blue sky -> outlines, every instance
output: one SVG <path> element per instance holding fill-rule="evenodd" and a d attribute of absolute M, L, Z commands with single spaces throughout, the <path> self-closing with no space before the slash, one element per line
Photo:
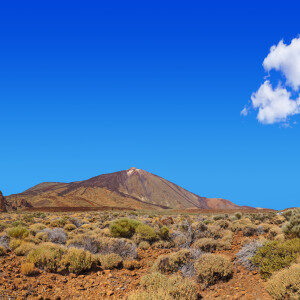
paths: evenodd
<path fill-rule="evenodd" d="M 299 35 L 299 15 L 300 3 L 296 1 L 275 2 L 270 1 L 172 1 L 1 1 L 0 8 L 0 188 L 5 195 L 20 192 L 43 181 L 75 181 L 136 166 L 161 176 L 201 196 L 226 198 L 238 204 L 281 209 L 299 205 L 300 123 L 287 128 L 278 123 L 270 125 L 263 124 L 256 119 L 258 113 L 252 110 L 245 118 L 240 112 L 263 82 L 266 73 L 262 64 L 271 47 L 283 39 L 287 44 Z M 300 122 L 300 116 L 294 115 L 293 122 Z"/>

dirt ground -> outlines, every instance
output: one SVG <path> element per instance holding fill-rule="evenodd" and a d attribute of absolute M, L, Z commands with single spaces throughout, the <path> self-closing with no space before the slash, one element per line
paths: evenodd
<path fill-rule="evenodd" d="M 122 269 L 120 270 L 115 270 L 91 271 L 90 273 L 82 275 L 68 274 L 69 275 L 54 274 L 43 271 L 32 277 L 28 277 L 21 274 L 20 269 L 22 258 L 12 254 L 0 258 L 1 269 L 0 270 L 0 299 L 124 299 L 132 291 L 138 287 L 141 276 L 147 273 L 154 260 L 160 255 L 172 252 L 167 249 L 154 250 L 150 249 L 148 250 L 139 250 L 139 256 L 141 265 L 141 269 L 131 270 Z M 257 272 L 252 272 L 239 265 L 235 265 L 233 278 L 226 282 L 221 282 L 203 291 L 199 290 L 202 299 L 251 299 L 264 300 L 273 299 L 266 291 L 264 287 L 264 283 Z M 234 260 L 235 254 L 240 248 L 244 237 L 237 235 L 233 241 L 233 247 L 231 251 L 222 251 Z"/>

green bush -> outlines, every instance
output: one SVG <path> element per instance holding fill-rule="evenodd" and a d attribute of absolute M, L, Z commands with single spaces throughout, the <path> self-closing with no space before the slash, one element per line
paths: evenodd
<path fill-rule="evenodd" d="M 82 249 L 74 248 L 69 248 L 62 258 L 61 265 L 62 268 L 67 270 L 72 273 L 79 274 L 86 271 L 90 270 L 92 266 L 92 262 L 93 262 L 91 253 Z"/>
<path fill-rule="evenodd" d="M 156 238 L 156 233 L 154 229 L 148 225 L 142 223 L 138 225 L 135 230 L 136 235 L 142 240 L 144 240 L 150 242 L 154 241 Z"/>
<path fill-rule="evenodd" d="M 199 283 L 206 287 L 214 284 L 218 281 L 222 280 L 223 281 L 227 280 L 232 277 L 233 271 L 231 259 L 223 255 L 217 254 L 212 254 L 206 253 L 208 254 L 204 254 L 196 261 L 194 266 Z"/>
<path fill-rule="evenodd" d="M 235 218 L 239 220 L 240 219 L 242 218 L 242 214 L 239 212 L 238 212 L 234 214 Z"/>
<path fill-rule="evenodd" d="M 16 227 L 13 227 L 7 230 L 7 235 L 13 238 L 17 238 L 21 239 L 27 237 L 29 234 L 29 232 L 27 228 L 23 226 L 20 225 Z"/>
<path fill-rule="evenodd" d="M 276 240 L 268 242 L 258 250 L 251 260 L 252 263 L 259 268 L 260 271 L 263 278 L 267 278 L 271 276 L 273 272 L 274 272 L 289 266 L 291 263 L 295 262 L 300 252 L 300 239 L 298 238 L 289 240 L 283 241 Z"/>
<path fill-rule="evenodd" d="M 169 233 L 170 231 L 168 227 L 166 226 L 162 226 L 159 230 L 158 234 L 160 238 L 160 239 L 164 240 L 168 240 L 170 238 Z"/>
<path fill-rule="evenodd" d="M 280 271 L 275 274 L 269 279 L 267 283 L 266 288 L 271 295 L 276 299 L 300 299 L 300 264 L 296 264 L 286 269 Z"/>
<path fill-rule="evenodd" d="M 133 219 L 123 218 L 110 223 L 110 231 L 112 236 L 114 237 L 118 237 L 131 238 L 134 234 L 136 229 L 141 223 L 138 221 Z"/>
<path fill-rule="evenodd" d="M 34 249 L 29 252 L 27 256 L 27 260 L 35 264 L 35 266 L 46 270 L 47 271 L 55 272 L 59 269 L 61 262 L 61 260 L 65 251 L 63 247 L 56 244 L 49 243 L 46 243 L 39 245 Z"/>

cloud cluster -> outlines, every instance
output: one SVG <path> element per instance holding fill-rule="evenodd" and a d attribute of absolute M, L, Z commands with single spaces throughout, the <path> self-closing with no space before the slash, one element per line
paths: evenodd
<path fill-rule="evenodd" d="M 300 84 L 300 37 L 292 40 L 292 41 L 288 46 L 282 40 L 276 45 L 272 46 L 268 55 L 264 60 L 263 65 L 264 69 L 267 71 L 275 70 L 280 72 L 285 77 L 286 81 L 285 86 L 278 85 L 277 87 L 273 88 L 269 80 L 265 81 L 256 92 L 251 95 L 251 107 L 258 110 L 257 118 L 261 123 L 268 124 L 272 124 L 281 122 L 286 123 L 290 116 L 300 113 L 300 96 L 299 92 Z M 240 112 L 244 116 L 248 114 L 250 108 L 246 107 Z M 292 92 L 297 95 L 293 97 Z M 287 89 L 291 88 L 291 92 Z"/>

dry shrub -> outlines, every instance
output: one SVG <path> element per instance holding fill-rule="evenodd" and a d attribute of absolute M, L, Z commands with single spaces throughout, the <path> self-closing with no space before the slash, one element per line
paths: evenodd
<path fill-rule="evenodd" d="M 2 256 L 6 255 L 6 248 L 5 248 L 2 246 L 0 246 L 0 256 Z"/>
<path fill-rule="evenodd" d="M 26 276 L 31 276 L 36 274 L 37 273 L 37 269 L 36 271 L 34 263 L 29 262 L 25 262 L 21 264 L 21 273 Z"/>
<path fill-rule="evenodd" d="M 100 247 L 100 242 L 94 237 L 89 236 L 82 234 L 78 235 L 76 235 L 71 239 L 67 242 L 67 246 L 70 247 L 78 248 L 82 248 L 94 254 L 95 254 L 99 251 Z"/>
<path fill-rule="evenodd" d="M 152 267 L 153 271 L 157 271 L 163 273 L 172 273 L 178 271 L 181 267 L 187 263 L 192 259 L 192 252 L 186 249 L 183 249 L 177 252 L 165 255 L 162 255 L 157 258 Z"/>
<path fill-rule="evenodd" d="M 40 223 L 36 223 L 31 225 L 30 225 L 29 229 L 31 234 L 34 235 L 35 235 L 40 231 L 41 231 L 47 227 L 44 224 Z"/>
<path fill-rule="evenodd" d="M 130 270 L 132 270 L 140 268 L 140 263 L 136 260 L 124 260 L 123 263 L 123 268 Z"/>
<path fill-rule="evenodd" d="M 300 238 L 300 208 L 295 208 L 297 209 L 293 209 L 289 218 L 289 221 L 283 226 L 283 230 L 287 237 L 296 237 Z"/>
<path fill-rule="evenodd" d="M 300 264 L 296 264 L 291 266 L 276 273 L 268 280 L 266 287 L 269 293 L 276 299 L 293 299 L 298 300 L 300 297 Z"/>
<path fill-rule="evenodd" d="M 92 266 L 92 262 L 93 262 L 91 253 L 82 249 L 73 248 L 69 248 L 66 254 L 62 257 L 61 266 L 62 268 L 67 270 L 72 273 L 79 274 L 86 271 L 90 270 Z"/>
<path fill-rule="evenodd" d="M 120 268 L 122 265 L 122 258 L 120 255 L 113 253 L 109 254 L 103 255 L 97 255 L 97 258 L 100 263 L 101 267 L 104 269 L 109 269 Z"/>
<path fill-rule="evenodd" d="M 219 254 L 206 254 L 202 255 L 195 263 L 194 267 L 197 275 L 198 281 L 205 287 L 212 285 L 219 281 L 223 281 L 227 280 L 232 277 L 233 271 L 231 259 L 226 256 Z"/>
<path fill-rule="evenodd" d="M 16 248 L 15 249 L 15 254 L 18 256 L 22 256 L 27 255 L 30 251 L 36 247 L 37 246 L 33 243 L 27 242 L 23 242 Z"/>
<path fill-rule="evenodd" d="M 172 241 L 158 240 L 160 241 L 157 241 L 152 244 L 152 248 L 157 249 L 169 249 L 174 247 L 175 245 L 176 244 Z"/>
<path fill-rule="evenodd" d="M 69 223 L 64 226 L 64 230 L 68 231 L 72 231 L 78 228 L 73 224 Z"/>
<path fill-rule="evenodd" d="M 31 262 L 35 264 L 35 266 L 46 270 L 47 271 L 55 272 L 59 269 L 64 252 L 65 254 L 65 250 L 63 247 L 56 244 L 50 243 L 45 243 L 40 245 L 39 245 L 34 249 L 28 253 L 27 258 L 28 262 Z"/>
<path fill-rule="evenodd" d="M 185 279 L 177 275 L 174 275 L 169 277 L 165 275 L 158 273 L 154 272 L 141 278 L 141 288 L 129 295 L 128 300 L 159 300 L 157 299 L 166 300 L 177 300 L 182 299 L 191 300 L 195 300 L 200 298 L 197 291 L 197 288 L 194 282 L 188 279 Z"/>
<path fill-rule="evenodd" d="M 218 241 L 211 238 L 201 238 L 203 239 L 196 240 L 192 246 L 193 248 L 206 252 L 213 252 L 217 249 L 218 245 Z"/>
<path fill-rule="evenodd" d="M 43 232 L 38 232 L 35 237 L 37 238 L 35 239 L 37 239 L 44 242 L 48 242 L 50 241 L 47 233 L 42 231 Z"/>
<path fill-rule="evenodd" d="M 256 240 L 255 240 L 247 243 L 246 243 L 236 255 L 237 259 L 237 263 L 239 263 L 243 265 L 250 270 L 256 269 L 255 268 L 255 267 L 251 260 L 258 250 L 259 248 L 263 246 L 263 242 Z"/>
<path fill-rule="evenodd" d="M 10 240 L 9 246 L 11 250 L 15 250 L 17 248 L 21 245 L 22 241 L 18 239 L 14 239 L 14 238 Z"/>
<path fill-rule="evenodd" d="M 150 243 L 146 241 L 141 241 L 138 246 L 138 248 L 143 249 L 141 250 L 146 250 L 150 248 Z"/>
<path fill-rule="evenodd" d="M 66 243 L 67 235 L 63 229 L 61 228 L 57 228 L 51 229 L 47 228 L 42 231 L 46 233 L 47 233 L 48 237 L 50 241 L 50 242 L 60 244 L 64 244 Z"/>

